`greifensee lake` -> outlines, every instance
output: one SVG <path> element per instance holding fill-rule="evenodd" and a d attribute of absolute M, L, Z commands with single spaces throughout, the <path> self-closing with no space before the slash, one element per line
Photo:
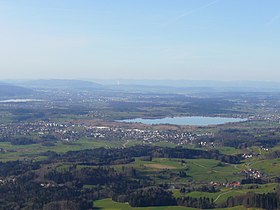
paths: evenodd
<path fill-rule="evenodd" d="M 134 119 L 120 120 L 120 122 L 137 123 L 150 124 L 148 125 L 159 124 L 164 124 L 183 125 L 204 126 L 212 125 L 216 125 L 234 122 L 240 122 L 248 120 L 246 119 L 238 118 L 234 118 L 214 117 L 208 117 L 196 116 L 193 116 L 189 117 L 169 117 L 157 119 L 146 119 L 138 118 Z"/>

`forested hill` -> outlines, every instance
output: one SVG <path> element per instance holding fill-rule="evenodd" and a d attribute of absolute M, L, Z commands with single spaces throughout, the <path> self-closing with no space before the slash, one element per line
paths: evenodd
<path fill-rule="evenodd" d="M 43 80 L 38 80 L 22 81 L 16 84 L 29 88 L 49 89 L 94 89 L 102 89 L 103 87 L 102 85 L 94 82 L 88 81 L 76 80 L 72 80 L 52 79 L 45 79 Z"/>
<path fill-rule="evenodd" d="M 0 97 L 15 96 L 19 96 L 32 94 L 34 91 L 28 88 L 26 88 L 18 86 L 8 84 L 4 83 L 0 83 Z"/>

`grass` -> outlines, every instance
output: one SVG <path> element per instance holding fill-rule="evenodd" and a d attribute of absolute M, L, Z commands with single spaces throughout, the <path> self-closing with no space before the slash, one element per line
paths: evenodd
<path fill-rule="evenodd" d="M 239 170 L 232 165 L 230 164 L 226 164 L 222 166 L 219 166 L 220 161 L 209 159 L 189 159 L 191 160 L 187 160 L 187 165 L 189 166 L 189 170 L 188 175 L 190 175 L 195 181 L 210 182 L 212 181 L 219 182 L 235 181 L 240 179 L 240 177 L 233 173 L 239 172 Z"/>
<path fill-rule="evenodd" d="M 166 147 L 174 148 L 178 146 L 179 145 L 171 142 L 154 142 L 156 143 L 151 144 L 155 146 Z"/>
<path fill-rule="evenodd" d="M 114 165 L 114 167 L 119 168 L 123 166 L 131 166 L 137 169 L 142 170 L 148 170 L 146 171 L 153 170 L 163 170 L 167 168 L 172 169 L 177 169 L 175 170 L 187 168 L 185 166 L 181 165 L 180 161 L 181 159 L 160 158 L 153 158 L 153 160 L 151 161 L 143 161 L 139 158 L 135 158 L 135 162 L 131 163 L 132 164 L 118 165 Z M 164 167 L 159 167 L 162 166 Z"/>
<path fill-rule="evenodd" d="M 268 174 L 272 176 L 278 176 L 280 173 L 280 158 L 278 158 L 276 159 L 259 160 L 255 160 L 257 161 L 251 163 L 251 166 L 255 169 L 256 169 L 260 170 L 266 174 Z"/>
<path fill-rule="evenodd" d="M 186 195 L 186 196 L 195 197 L 193 198 L 206 197 L 212 199 L 218 203 L 218 204 L 221 203 L 225 202 L 229 197 L 243 194 L 245 193 L 241 193 L 234 191 L 236 190 L 225 189 L 222 191 L 214 193 L 202 192 L 195 191 L 187 194 Z"/>
<path fill-rule="evenodd" d="M 178 191 L 180 190 L 174 190 L 173 193 L 174 197 L 188 196 L 196 198 L 202 197 L 206 197 L 210 199 L 212 199 L 218 204 L 225 202 L 229 197 L 234 196 L 232 197 L 245 194 L 248 192 L 252 192 L 261 194 L 264 193 L 273 192 L 277 185 L 278 184 L 272 183 L 268 184 L 262 185 L 258 185 L 258 188 L 254 189 L 248 189 L 252 186 L 257 186 L 255 185 L 242 185 L 242 188 L 232 188 L 234 189 L 227 188 L 223 188 L 220 192 L 212 193 L 204 192 L 200 192 L 196 191 L 185 194 L 182 194 Z"/>
<path fill-rule="evenodd" d="M 161 165 L 168 166 L 173 169 L 181 169 L 186 168 L 182 165 L 181 164 L 181 159 L 177 159 L 173 158 L 175 159 L 167 158 L 155 158 L 151 161 L 141 161 L 147 163 L 144 165 L 150 165 L 148 164 L 157 165 Z M 161 169 L 163 168 L 158 168 Z"/>
<path fill-rule="evenodd" d="M 138 158 L 136 158 L 135 162 L 130 164 L 112 166 L 118 169 L 124 166 L 130 166 L 135 168 L 142 172 L 147 176 L 154 177 L 156 173 L 162 171 L 161 175 L 165 173 L 177 173 L 181 170 L 186 171 L 187 175 L 193 179 L 194 181 L 208 183 L 212 181 L 219 182 L 238 181 L 242 177 L 236 173 L 240 171 L 240 167 L 244 168 L 242 165 L 235 167 L 237 165 L 225 164 L 221 166 L 219 165 L 220 161 L 211 159 L 181 159 L 159 158 L 155 158 L 151 161 L 143 161 Z M 187 179 L 181 179 L 177 177 L 177 181 L 180 183 L 187 181 Z M 182 163 L 181 160 L 183 160 L 187 163 Z"/>
<path fill-rule="evenodd" d="M 94 203 L 94 209 L 107 210 L 196 210 L 195 208 L 179 207 L 175 206 L 161 207 L 132 207 L 128 204 L 124 203 L 119 203 L 115 202 L 110 199 L 106 199 L 102 200 L 96 201 Z"/>
<path fill-rule="evenodd" d="M 167 165 L 159 164 L 144 164 L 144 166 L 156 169 L 176 169 L 176 167 Z"/>
<path fill-rule="evenodd" d="M 44 146 L 40 144 L 22 145 L 13 145 L 9 142 L 0 142 L 0 148 L 1 148 L 6 151 L 4 152 L 5 151 L 0 152 L 0 161 L 10 161 L 27 159 L 40 160 L 44 158 L 43 156 L 39 156 L 40 153 L 48 151 L 53 151 L 59 153 L 64 153 L 70 151 L 74 151 L 88 149 L 104 147 L 107 148 L 113 148 L 122 147 L 123 145 L 126 141 L 99 141 L 87 139 L 82 139 L 74 142 L 63 142 L 61 141 L 57 143 L 55 143 L 55 146 Z M 133 145 L 140 143 L 135 141 L 129 143 Z"/>
<path fill-rule="evenodd" d="M 153 158 L 152 161 L 143 161 L 139 158 L 136 158 L 135 162 L 129 164 L 117 165 L 112 165 L 116 170 L 120 170 L 124 166 L 136 168 L 140 175 L 148 177 L 154 180 L 158 184 L 162 184 L 166 183 L 173 184 L 179 184 L 183 186 L 188 185 L 191 180 L 197 183 L 203 183 L 207 184 L 212 181 L 217 182 L 223 182 L 238 181 L 243 177 L 237 173 L 242 169 L 243 169 L 243 165 L 238 165 L 226 164 L 221 165 L 220 162 L 221 161 L 209 159 L 183 159 L 157 158 Z M 186 172 L 187 177 L 180 177 L 179 174 L 180 170 Z M 184 162 L 181 161 L 184 160 Z"/>
<path fill-rule="evenodd" d="M 239 154 L 243 151 L 242 150 L 231 147 L 217 147 L 219 148 L 215 148 L 217 149 L 223 154 L 232 155 Z"/>
<path fill-rule="evenodd" d="M 104 200 L 99 200 L 94 202 L 94 209 L 97 210 L 199 210 L 195 208 L 186 207 L 174 206 L 155 207 L 132 207 L 125 203 L 119 203 L 115 202 L 110 199 L 102 199 Z M 242 206 L 236 206 L 238 207 L 226 208 L 228 210 L 246 210 L 246 208 Z M 224 208 L 222 209 L 222 208 L 218 210 L 225 210 Z M 256 209 L 250 208 L 252 209 L 250 210 L 258 210 Z"/>

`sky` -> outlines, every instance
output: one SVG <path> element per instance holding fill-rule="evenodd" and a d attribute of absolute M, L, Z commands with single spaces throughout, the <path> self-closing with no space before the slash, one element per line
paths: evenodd
<path fill-rule="evenodd" d="M 280 0 L 274 0 L 78 0 L 47 0 L 43 1 L 33 0 L 0 0 L 0 79 L 126 79 L 175 80 L 221 80 L 225 81 L 250 80 L 280 81 Z"/>

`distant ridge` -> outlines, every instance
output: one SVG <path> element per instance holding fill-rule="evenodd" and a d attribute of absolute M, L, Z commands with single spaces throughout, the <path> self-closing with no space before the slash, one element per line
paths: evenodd
<path fill-rule="evenodd" d="M 25 87 L 29 88 L 48 89 L 101 89 L 103 86 L 100 84 L 93 82 L 80 80 L 54 79 L 49 79 L 43 80 L 44 79 L 40 80 L 19 81 L 21 82 L 18 81 L 17 84 L 19 84 Z"/>
<path fill-rule="evenodd" d="M 18 86 L 4 83 L 0 82 L 0 97 L 17 96 L 28 95 L 33 93 L 34 91 L 28 88 Z"/>
<path fill-rule="evenodd" d="M 222 81 L 200 80 L 124 80 L 119 79 L 117 84 L 116 80 L 103 80 L 97 81 L 102 84 L 107 85 L 113 86 L 125 89 L 135 89 L 135 90 L 139 89 L 143 90 L 144 89 L 164 89 L 169 90 L 173 89 L 178 91 L 179 90 L 202 91 L 212 91 L 217 92 L 215 91 L 245 92 L 276 92 L 280 92 L 280 82 L 274 81 Z"/>
<path fill-rule="evenodd" d="M 218 81 L 212 80 L 134 80 L 120 79 L 118 80 L 104 80 L 96 81 L 102 84 L 112 85 L 116 85 L 118 81 L 119 85 L 150 86 L 172 87 L 257 87 L 276 88 L 280 88 L 280 82 L 274 81 L 222 81 L 216 80 Z"/>

